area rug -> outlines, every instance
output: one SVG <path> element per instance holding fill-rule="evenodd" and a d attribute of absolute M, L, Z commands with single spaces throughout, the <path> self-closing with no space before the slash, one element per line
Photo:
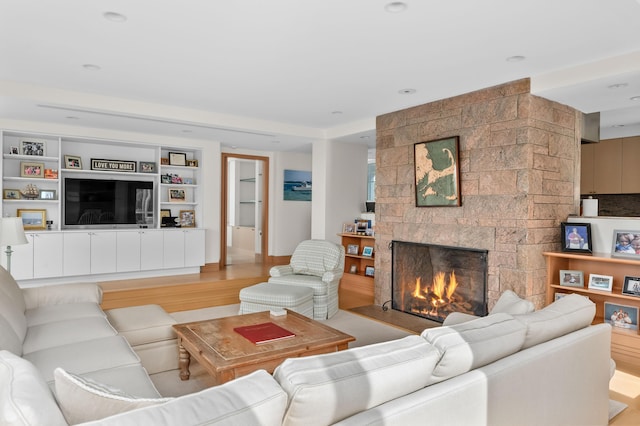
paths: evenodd
<path fill-rule="evenodd" d="M 620 413 L 627 408 L 627 404 L 625 404 L 621 402 L 610 399 L 609 402 L 609 420 L 611 420 Z"/>

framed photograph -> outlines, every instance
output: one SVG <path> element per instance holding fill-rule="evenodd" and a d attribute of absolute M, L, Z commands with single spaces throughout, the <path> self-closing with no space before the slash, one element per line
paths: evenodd
<path fill-rule="evenodd" d="M 164 184 L 171 184 L 172 180 L 172 175 L 170 174 L 165 174 L 161 176 L 161 183 Z"/>
<path fill-rule="evenodd" d="M 559 270 L 560 285 L 564 286 L 584 288 L 584 280 L 582 271 L 574 270 Z"/>
<path fill-rule="evenodd" d="M 359 249 L 359 245 L 357 244 L 349 244 L 347 247 L 347 254 L 356 255 L 358 255 Z"/>
<path fill-rule="evenodd" d="M 186 166 L 187 164 L 186 153 L 173 152 L 169 152 L 168 154 L 169 164 L 171 165 L 182 166 Z"/>
<path fill-rule="evenodd" d="M 556 301 L 567 295 L 567 293 L 556 293 L 558 292 L 554 293 L 554 301 Z"/>
<path fill-rule="evenodd" d="M 357 272 L 357 266 L 354 264 L 352 264 L 349 271 L 352 274 L 356 274 Z"/>
<path fill-rule="evenodd" d="M 160 164 L 163 165 L 169 165 L 169 158 L 166 158 L 164 157 L 160 159 Z"/>
<path fill-rule="evenodd" d="M 26 162 L 21 162 L 20 167 L 21 177 L 36 178 L 44 178 L 44 167 L 45 169 L 44 163 Z"/>
<path fill-rule="evenodd" d="M 183 184 L 193 185 L 194 183 L 193 178 L 185 177 L 181 179 Z"/>
<path fill-rule="evenodd" d="M 82 165 L 81 158 L 78 156 L 66 155 L 64 157 L 65 163 L 65 167 L 68 169 L 82 169 Z"/>
<path fill-rule="evenodd" d="M 561 222 L 561 237 L 562 251 L 567 252 L 592 253 L 591 232 L 591 224 L 587 223 L 573 223 Z"/>
<path fill-rule="evenodd" d="M 372 257 L 373 253 L 373 247 L 371 246 L 364 246 L 362 252 L 362 256 L 367 257 Z"/>
<path fill-rule="evenodd" d="M 25 230 L 36 229 L 46 229 L 46 210 L 42 209 L 17 209 L 17 216 L 21 218 L 23 223 L 23 227 Z"/>
<path fill-rule="evenodd" d="M 607 291 L 611 291 L 613 283 L 613 277 L 604 275 L 594 274 L 589 274 L 589 281 L 588 288 L 593 289 Z"/>
<path fill-rule="evenodd" d="M 4 189 L 3 192 L 3 198 L 6 199 L 21 199 L 21 195 L 20 190 L 16 189 Z"/>
<path fill-rule="evenodd" d="M 355 233 L 356 229 L 356 227 L 355 223 L 343 223 L 343 226 L 342 233 L 347 234 L 351 234 Z"/>
<path fill-rule="evenodd" d="M 41 140 L 27 139 L 22 139 L 20 142 L 20 151 L 22 155 L 37 156 L 46 156 L 46 141 Z"/>
<path fill-rule="evenodd" d="M 56 198 L 56 190 L 42 189 L 40 190 L 39 191 L 39 199 L 44 200 L 55 200 Z"/>
<path fill-rule="evenodd" d="M 10 149 L 9 154 L 15 155 L 19 155 L 19 148 L 16 146 L 11 146 Z"/>
<path fill-rule="evenodd" d="M 365 269 L 365 276 L 368 276 L 373 277 L 374 275 L 375 270 L 373 266 L 366 266 Z"/>
<path fill-rule="evenodd" d="M 614 230 L 612 253 L 611 252 L 612 257 L 640 259 L 640 230 L 633 230 L 629 231 L 625 230 Z"/>
<path fill-rule="evenodd" d="M 180 210 L 179 214 L 180 224 L 181 227 L 195 227 L 195 211 L 193 210 Z"/>
<path fill-rule="evenodd" d="M 459 178 L 459 136 L 437 140 L 417 143 L 414 146 L 415 185 L 415 198 L 417 207 L 449 206 L 461 206 Z"/>
<path fill-rule="evenodd" d="M 169 189 L 169 201 L 172 202 L 184 202 L 186 198 L 184 189 Z"/>
<path fill-rule="evenodd" d="M 44 178 L 47 179 L 58 179 L 58 170 L 56 169 L 50 169 L 46 168 L 44 172 Z"/>
<path fill-rule="evenodd" d="M 187 166 L 190 167 L 198 167 L 198 160 L 196 159 L 192 159 L 194 160 L 187 160 Z"/>
<path fill-rule="evenodd" d="M 160 212 L 160 216 L 161 218 L 166 217 L 171 217 L 171 210 L 169 209 L 161 209 Z"/>
<path fill-rule="evenodd" d="M 156 163 L 154 162 L 148 162 L 140 161 L 140 172 L 143 173 L 156 173 Z"/>
<path fill-rule="evenodd" d="M 628 276 L 624 276 L 624 282 L 622 290 L 622 293 L 628 295 L 633 296 L 640 297 L 640 277 Z"/>
<path fill-rule="evenodd" d="M 631 330 L 638 330 L 638 308 L 633 306 L 624 305 L 607 302 L 604 302 L 604 321 L 615 327 Z"/>
<path fill-rule="evenodd" d="M 369 221 L 364 219 L 359 219 L 357 220 L 356 221 L 356 233 L 360 234 L 361 235 L 366 235 L 366 230 L 368 229 L 369 225 Z"/>

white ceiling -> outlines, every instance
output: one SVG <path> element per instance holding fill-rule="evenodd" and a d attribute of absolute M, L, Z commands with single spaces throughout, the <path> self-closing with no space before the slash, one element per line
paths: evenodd
<path fill-rule="evenodd" d="M 640 101 L 629 100 L 640 93 L 640 0 L 406 0 L 406 10 L 394 14 L 384 10 L 389 1 L 377 0 L 108 0 L 0 0 L 0 119 L 36 121 L 220 141 L 223 146 L 272 151 L 309 151 L 312 140 L 331 139 L 375 145 L 375 116 L 526 77 L 532 78 L 532 92 L 588 112 L 601 111 L 602 138 L 640 134 Z M 105 11 L 125 15 L 126 22 L 114 22 L 104 18 Z M 512 56 L 525 56 L 521 62 L 506 61 Z M 100 70 L 85 69 L 85 64 L 98 65 Z M 402 89 L 415 89 L 414 94 L 401 94 Z M 625 83 L 625 87 L 610 89 L 611 85 Z"/>

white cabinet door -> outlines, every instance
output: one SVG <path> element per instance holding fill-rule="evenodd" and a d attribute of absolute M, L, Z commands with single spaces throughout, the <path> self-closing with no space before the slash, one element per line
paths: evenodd
<path fill-rule="evenodd" d="M 94 231 L 90 233 L 91 235 L 91 274 L 112 273 L 116 272 L 116 232 L 111 231 L 107 232 L 98 231 Z"/>
<path fill-rule="evenodd" d="M 185 240 L 185 267 L 192 267 L 203 266 L 205 262 L 205 255 L 204 251 L 205 243 L 205 231 L 202 229 L 195 229 L 191 230 L 184 230 Z"/>
<path fill-rule="evenodd" d="M 163 237 L 164 232 L 156 230 L 145 230 L 140 232 L 140 245 L 141 249 L 140 268 L 142 270 L 155 270 L 163 268 L 164 236 Z"/>
<path fill-rule="evenodd" d="M 63 272 L 65 276 L 83 275 L 87 275 L 91 273 L 91 237 L 89 232 L 68 232 L 63 234 Z"/>
<path fill-rule="evenodd" d="M 184 243 L 185 239 L 185 233 L 178 229 L 176 230 L 164 231 L 163 267 L 166 269 L 173 268 L 179 268 L 184 267 L 185 247 Z"/>
<path fill-rule="evenodd" d="M 116 242 L 116 264 L 117 272 L 124 272 L 139 271 L 141 263 L 141 252 L 140 233 L 137 231 L 132 231 L 130 232 L 118 232 Z"/>
<path fill-rule="evenodd" d="M 16 280 L 31 279 L 33 278 L 33 268 L 34 264 L 33 251 L 33 234 L 26 234 L 28 244 L 11 246 L 12 251 L 11 256 L 11 274 Z M 2 251 L 1 255 L 2 261 L 2 265 L 6 270 L 7 266 L 6 247 L 2 247 Z"/>
<path fill-rule="evenodd" d="M 42 232 L 42 233 L 33 233 L 33 278 L 38 278 L 59 277 L 63 275 L 63 236 L 59 233 L 52 233 Z"/>

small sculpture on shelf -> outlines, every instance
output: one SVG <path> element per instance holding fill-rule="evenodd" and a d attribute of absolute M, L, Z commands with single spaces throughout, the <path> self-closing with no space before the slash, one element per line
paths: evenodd
<path fill-rule="evenodd" d="M 22 190 L 21 191 L 22 197 L 26 199 L 37 199 L 39 196 L 39 191 L 36 185 L 30 184 L 29 184 Z"/>

